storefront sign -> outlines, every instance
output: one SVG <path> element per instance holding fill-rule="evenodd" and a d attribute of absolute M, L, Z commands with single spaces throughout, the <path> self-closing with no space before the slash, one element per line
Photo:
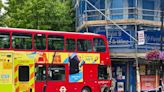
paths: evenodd
<path fill-rule="evenodd" d="M 141 76 L 141 89 L 142 91 L 155 90 L 159 85 L 159 76 L 151 75 L 143 75 L 145 76 Z"/>
<path fill-rule="evenodd" d="M 144 31 L 138 31 L 138 45 L 144 45 L 145 43 Z"/>
<path fill-rule="evenodd" d="M 156 43 L 154 44 L 160 43 L 160 31 L 156 31 L 154 30 L 152 31 L 145 31 L 145 36 L 147 43 Z M 164 33 L 163 35 L 163 40 L 164 38 Z M 164 42 L 163 41 L 163 43 L 164 43 Z"/>
<path fill-rule="evenodd" d="M 108 31 L 108 36 L 109 46 L 114 45 L 130 45 L 130 41 L 131 41 L 129 36 L 122 31 L 118 30 L 113 30 L 111 31 L 112 30 Z M 126 31 L 129 33 L 130 35 L 130 31 Z"/>

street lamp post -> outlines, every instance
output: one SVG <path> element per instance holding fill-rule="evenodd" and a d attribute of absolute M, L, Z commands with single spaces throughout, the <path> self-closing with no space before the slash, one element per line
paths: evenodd
<path fill-rule="evenodd" d="M 160 51 L 164 50 L 163 49 L 163 26 L 164 12 L 164 7 L 163 3 L 164 5 L 164 0 L 161 0 L 161 22 L 160 35 Z M 163 64 L 161 58 L 159 64 L 160 65 L 159 68 L 160 68 L 159 72 L 160 70 L 160 74 L 159 87 L 160 85 L 159 90 L 161 92 L 162 92 L 162 80 L 163 74 L 162 70 L 164 70 L 162 68 Z"/>

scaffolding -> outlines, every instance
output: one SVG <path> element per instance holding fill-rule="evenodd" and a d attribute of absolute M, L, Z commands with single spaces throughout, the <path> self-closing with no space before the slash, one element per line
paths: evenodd
<path fill-rule="evenodd" d="M 138 25 L 149 26 L 160 27 L 161 24 L 160 19 L 161 10 L 160 9 L 160 0 L 155 0 L 153 4 L 152 8 L 151 8 L 144 6 L 144 0 L 88 0 L 93 5 L 116 23 L 120 25 L 129 25 L 133 24 Z M 96 10 L 89 4 L 84 0 L 77 0 L 76 7 L 76 31 L 79 31 L 83 29 L 91 26 L 108 25 L 113 25 L 113 23 L 111 22 Z M 114 5 L 119 1 L 120 3 L 120 5 Z M 154 0 L 149 0 L 152 1 Z M 136 3 L 137 1 L 137 5 Z M 151 1 L 150 4 L 151 5 Z"/>
<path fill-rule="evenodd" d="M 131 43 L 135 44 L 136 52 L 132 54 L 129 56 L 129 52 L 128 54 L 122 53 L 114 53 L 110 55 L 114 57 L 122 56 L 131 57 L 136 58 L 136 68 L 137 78 L 138 92 L 141 90 L 139 86 L 140 84 L 140 77 L 138 63 L 138 57 L 142 57 L 146 55 L 142 53 L 144 55 L 138 54 L 137 49 L 138 47 L 136 43 L 138 41 L 134 38 L 138 38 L 137 37 L 138 26 L 144 27 L 153 28 L 153 30 L 157 30 L 159 31 L 161 24 L 161 10 L 160 6 L 161 0 L 77 0 L 76 5 L 76 31 L 79 31 L 84 30 L 88 32 L 89 27 L 98 27 L 100 28 L 96 30 L 100 30 L 100 29 L 102 25 L 105 29 L 107 38 L 109 41 L 108 36 L 108 30 L 109 32 L 111 26 L 113 26 L 113 25 L 117 27 L 116 29 L 124 32 L 134 41 Z M 124 25 L 133 25 L 134 27 L 134 34 L 129 34 L 126 29 L 125 31 Z M 112 38 L 112 34 L 110 38 L 111 40 Z M 112 30 L 114 29 L 112 28 L 111 28 Z"/>

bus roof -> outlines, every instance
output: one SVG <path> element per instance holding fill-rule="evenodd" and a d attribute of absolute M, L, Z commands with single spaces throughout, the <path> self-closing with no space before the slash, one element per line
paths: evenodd
<path fill-rule="evenodd" d="M 77 35 L 75 34 L 80 35 L 88 35 L 97 36 L 101 36 L 103 35 L 92 33 L 83 33 L 71 32 L 59 31 L 47 30 L 43 30 L 29 29 L 15 28 L 1 27 L 0 26 L 0 31 L 6 31 L 19 32 L 26 32 L 39 33 L 50 33 L 54 34 L 52 33 L 63 34 L 73 34 Z"/>

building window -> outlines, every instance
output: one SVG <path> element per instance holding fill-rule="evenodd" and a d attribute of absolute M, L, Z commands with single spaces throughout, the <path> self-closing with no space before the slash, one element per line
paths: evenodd
<path fill-rule="evenodd" d="M 92 42 L 90 40 L 78 39 L 77 42 L 77 47 L 78 51 L 84 51 L 91 52 L 92 50 Z"/>
<path fill-rule="evenodd" d="M 19 72 L 18 77 L 19 75 L 19 81 L 20 81 L 24 82 L 29 81 L 29 74 L 30 70 L 29 72 L 29 66 L 19 66 Z"/>
<path fill-rule="evenodd" d="M 35 80 L 38 81 L 42 81 L 46 80 L 46 65 L 36 65 L 35 68 Z"/>
<path fill-rule="evenodd" d="M 10 47 L 10 34 L 7 32 L 0 32 L 0 48 L 5 49 Z"/>
<path fill-rule="evenodd" d="M 13 33 L 12 36 L 12 47 L 15 49 L 28 49 L 26 50 L 32 49 L 32 34 L 20 33 Z"/>
<path fill-rule="evenodd" d="M 44 34 L 35 34 L 34 38 L 35 40 L 34 39 L 35 43 L 35 49 L 38 50 L 45 50 L 46 48 L 46 35 Z"/>
<path fill-rule="evenodd" d="M 62 36 L 49 35 L 48 38 L 48 49 L 51 50 L 64 50 L 64 37 Z"/>
<path fill-rule="evenodd" d="M 94 47 L 93 48 L 95 52 L 105 52 L 106 50 L 106 48 L 104 40 L 100 38 L 94 38 L 94 42 L 93 40 L 94 44 Z"/>
<path fill-rule="evenodd" d="M 142 4 L 143 10 L 142 9 L 143 15 L 143 19 L 148 20 L 154 20 L 154 11 L 155 1 L 153 0 L 142 0 Z M 150 6 L 151 6 L 151 7 L 150 8 Z"/>
<path fill-rule="evenodd" d="M 110 10 L 111 14 L 111 19 L 122 19 L 123 17 L 123 4 L 124 4 L 123 0 L 111 0 L 111 12 Z"/>
<path fill-rule="evenodd" d="M 66 50 L 69 51 L 75 51 L 75 39 L 66 39 Z"/>
<path fill-rule="evenodd" d="M 48 80 L 60 81 L 64 81 L 65 79 L 65 66 L 63 65 L 49 65 L 48 70 Z"/>

